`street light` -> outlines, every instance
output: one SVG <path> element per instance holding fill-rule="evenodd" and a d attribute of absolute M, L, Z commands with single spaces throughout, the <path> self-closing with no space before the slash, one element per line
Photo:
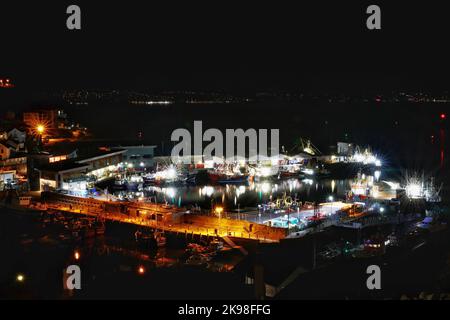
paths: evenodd
<path fill-rule="evenodd" d="M 38 126 L 37 124 L 36 130 L 38 134 L 42 135 L 45 131 L 45 126 L 41 124 L 39 124 Z"/>
<path fill-rule="evenodd" d="M 219 215 L 220 216 L 224 209 L 222 208 L 224 207 L 218 206 L 216 207 L 215 208 L 215 213 Z"/>

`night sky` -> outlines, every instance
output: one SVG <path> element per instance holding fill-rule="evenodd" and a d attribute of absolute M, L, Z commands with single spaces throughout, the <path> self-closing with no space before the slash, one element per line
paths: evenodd
<path fill-rule="evenodd" d="M 407 88 L 420 88 L 434 90 L 445 90 L 449 79 L 449 51 L 447 47 L 449 24 L 444 8 L 413 4 L 409 1 L 396 1 L 396 5 L 379 1 L 382 11 L 382 30 L 370 31 L 365 28 L 365 10 L 369 2 L 361 1 L 357 3 L 312 1 L 299 5 L 271 3 L 245 6 L 239 2 L 229 2 L 213 6 L 207 1 L 195 4 L 151 4 L 141 1 L 114 2 L 110 1 L 81 2 L 55 1 L 41 1 L 31 4 L 25 1 L 1 3 L 0 18 L 2 29 L 0 71 L 2 75 L 14 78 L 17 83 L 26 88 L 95 88 L 104 87 L 164 90 L 176 89 L 249 91 L 270 89 L 293 90 L 345 90 Z M 82 31 L 68 31 L 65 26 L 67 5 L 75 3 L 81 6 L 82 12 Z"/>

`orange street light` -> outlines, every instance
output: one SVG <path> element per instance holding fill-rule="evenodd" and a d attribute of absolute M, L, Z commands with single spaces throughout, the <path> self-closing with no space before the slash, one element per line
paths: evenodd
<path fill-rule="evenodd" d="M 37 125 L 36 129 L 37 133 L 41 134 L 42 135 L 45 131 L 45 126 L 41 124 L 40 124 L 38 125 Z"/>

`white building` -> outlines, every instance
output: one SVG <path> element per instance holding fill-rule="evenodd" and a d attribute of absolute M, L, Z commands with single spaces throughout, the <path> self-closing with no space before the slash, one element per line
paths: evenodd
<path fill-rule="evenodd" d="M 152 145 L 140 145 L 136 146 L 126 146 L 112 147 L 111 149 L 112 151 L 117 150 L 126 150 L 122 157 L 123 163 L 132 168 L 146 168 L 153 167 L 155 164 L 154 157 L 156 146 Z"/>

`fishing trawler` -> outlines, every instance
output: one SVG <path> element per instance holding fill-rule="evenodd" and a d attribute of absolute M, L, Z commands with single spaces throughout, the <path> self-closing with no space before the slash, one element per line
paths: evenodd
<path fill-rule="evenodd" d="M 407 179 L 406 186 L 403 188 L 408 198 L 416 200 L 423 200 L 427 203 L 434 204 L 432 203 L 437 203 L 441 202 L 441 198 L 440 194 L 443 184 L 438 188 L 435 187 L 434 178 L 431 178 L 427 180 L 423 179 L 425 178 L 419 179 L 414 177 Z"/>
<path fill-rule="evenodd" d="M 161 169 L 157 168 L 155 172 L 143 176 L 143 181 L 145 186 L 152 185 L 165 185 L 172 184 L 181 183 L 181 179 L 175 167 L 171 165 L 171 166 L 164 167 Z"/>
<path fill-rule="evenodd" d="M 212 170 L 207 171 L 208 177 L 211 183 L 216 184 L 244 184 L 248 182 L 250 175 L 246 173 L 242 173 L 237 165 L 227 164 L 225 165 L 219 166 Z"/>
<path fill-rule="evenodd" d="M 249 179 L 249 175 L 245 174 L 228 174 L 216 172 L 208 172 L 209 180 L 210 178 L 211 183 L 216 184 L 242 184 L 247 183 Z"/>

